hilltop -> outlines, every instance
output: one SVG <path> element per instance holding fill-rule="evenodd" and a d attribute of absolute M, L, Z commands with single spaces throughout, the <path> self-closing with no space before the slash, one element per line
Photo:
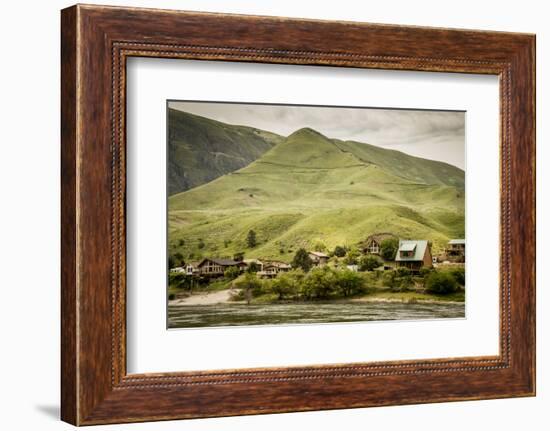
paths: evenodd
<path fill-rule="evenodd" d="M 238 252 L 245 252 L 246 256 L 273 259 L 289 262 L 298 247 L 310 248 L 321 243 L 331 250 L 337 245 L 354 245 L 372 233 L 390 231 L 403 238 L 422 238 L 431 240 L 437 252 L 451 237 L 464 237 L 464 171 L 446 163 L 414 157 L 401 152 L 357 142 L 332 139 L 310 128 L 302 128 L 286 138 L 279 137 L 271 141 L 274 145 L 246 166 L 220 176 L 207 183 L 169 197 L 169 223 L 170 253 L 180 252 L 187 260 L 209 255 L 230 256 Z M 246 237 L 249 230 L 256 231 L 258 245 L 252 249 L 247 248 Z"/>

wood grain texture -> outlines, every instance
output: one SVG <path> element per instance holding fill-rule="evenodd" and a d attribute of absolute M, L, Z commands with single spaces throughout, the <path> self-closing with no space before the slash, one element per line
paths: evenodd
<path fill-rule="evenodd" d="M 535 40 L 533 35 L 322 21 L 93 6 L 75 6 L 62 12 L 62 419 L 75 425 L 358 407 L 533 395 L 535 390 L 535 196 L 534 88 Z M 500 354 L 495 357 L 442 358 L 430 360 L 258 369 L 126 375 L 125 338 L 125 249 L 126 59 L 131 56 L 372 68 L 494 74 L 500 76 L 501 134 L 501 211 Z"/>

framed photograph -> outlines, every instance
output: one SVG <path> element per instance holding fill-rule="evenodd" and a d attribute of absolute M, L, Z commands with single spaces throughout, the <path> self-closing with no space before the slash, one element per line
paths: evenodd
<path fill-rule="evenodd" d="M 80 5 L 62 10 L 62 420 L 83 425 L 528 396 L 535 395 L 535 36 L 522 34 Z"/>
<path fill-rule="evenodd" d="M 418 110 L 181 101 L 171 100 L 167 102 L 168 272 L 168 328 L 301 324 L 465 317 L 465 112 Z"/>

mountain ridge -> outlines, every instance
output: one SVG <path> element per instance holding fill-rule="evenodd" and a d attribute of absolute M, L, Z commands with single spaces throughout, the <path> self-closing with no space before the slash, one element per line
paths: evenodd
<path fill-rule="evenodd" d="M 282 136 L 263 130 L 251 127 L 236 125 L 231 125 L 218 121 L 172 108 L 168 108 L 168 165 L 167 186 L 169 195 L 185 191 L 213 180 L 218 177 L 241 168 L 249 164 L 282 140 Z"/>

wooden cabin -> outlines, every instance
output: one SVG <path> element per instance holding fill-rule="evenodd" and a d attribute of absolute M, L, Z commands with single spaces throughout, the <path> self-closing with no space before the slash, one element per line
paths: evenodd
<path fill-rule="evenodd" d="M 409 269 L 415 273 L 424 267 L 431 268 L 433 264 L 430 243 L 426 240 L 400 240 L 398 249 L 395 260 L 398 267 L 404 267 Z"/>
<path fill-rule="evenodd" d="M 235 261 L 231 259 L 209 258 L 204 258 L 197 266 L 198 272 L 200 275 L 209 277 L 216 276 L 223 276 L 224 273 L 228 268 L 235 267 L 242 271 L 246 268 L 246 264 L 242 262 Z"/>
<path fill-rule="evenodd" d="M 366 254 L 380 255 L 381 245 L 384 240 L 391 239 L 398 239 L 398 237 L 391 233 L 377 233 L 369 236 L 359 246 L 363 253 Z"/>
<path fill-rule="evenodd" d="M 287 272 L 293 269 L 291 265 L 283 262 L 273 261 L 268 262 L 264 262 L 262 266 L 262 270 L 257 272 L 257 275 L 261 277 L 271 278 L 276 277 L 279 273 L 283 272 Z"/>
<path fill-rule="evenodd" d="M 455 262 L 465 262 L 465 239 L 451 239 L 448 243 L 445 251 L 446 259 Z"/>
<path fill-rule="evenodd" d="M 194 261 L 192 262 L 188 262 L 185 267 L 186 273 L 188 275 L 196 275 L 199 273 L 198 264 L 201 262 Z"/>
<path fill-rule="evenodd" d="M 329 256 L 321 252 L 313 251 L 309 251 L 308 254 L 314 266 L 323 266 L 327 264 L 329 259 Z"/>

